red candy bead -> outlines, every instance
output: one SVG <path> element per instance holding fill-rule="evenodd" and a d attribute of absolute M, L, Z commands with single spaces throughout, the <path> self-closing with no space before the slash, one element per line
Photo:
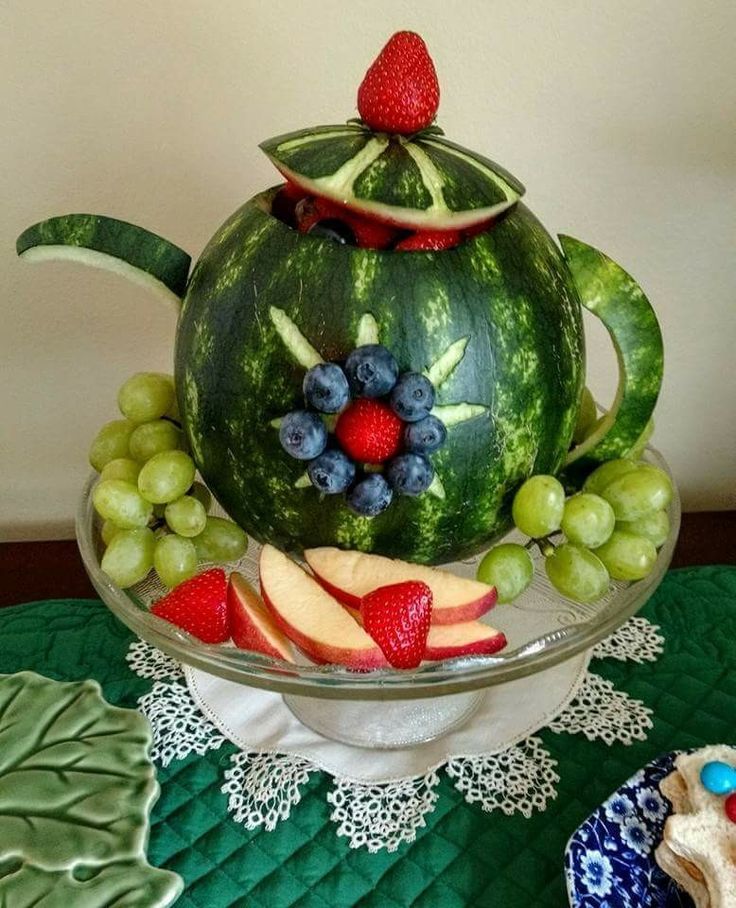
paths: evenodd
<path fill-rule="evenodd" d="M 736 791 L 728 797 L 725 802 L 725 812 L 727 816 L 732 822 L 736 823 Z"/>

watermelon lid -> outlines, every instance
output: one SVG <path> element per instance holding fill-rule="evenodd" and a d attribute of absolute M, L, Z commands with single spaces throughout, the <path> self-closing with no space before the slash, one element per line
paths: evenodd
<path fill-rule="evenodd" d="M 490 221 L 518 201 L 525 189 L 517 179 L 494 162 L 445 139 L 441 130 L 434 125 L 440 94 L 436 71 L 423 39 L 416 32 L 402 31 L 393 34 L 367 71 L 358 90 L 357 105 L 361 118 L 343 125 L 314 127 L 265 140 L 260 146 L 284 177 L 307 193 L 347 207 L 364 216 L 417 231 L 457 231 Z"/>
<path fill-rule="evenodd" d="M 434 126 L 411 136 L 375 132 L 357 122 L 342 125 L 320 126 L 278 136 L 262 143 L 260 147 L 285 177 L 311 194 L 323 197 L 380 220 L 416 229 L 461 229 L 492 219 L 516 203 L 524 193 L 524 187 L 517 179 L 497 164 L 444 138 Z"/>

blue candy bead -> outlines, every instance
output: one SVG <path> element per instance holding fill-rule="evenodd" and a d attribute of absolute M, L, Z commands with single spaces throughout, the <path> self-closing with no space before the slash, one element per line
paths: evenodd
<path fill-rule="evenodd" d="M 730 765 L 720 761 L 713 761 L 705 764 L 702 769 L 700 776 L 703 786 L 711 793 L 717 795 L 726 795 L 736 790 L 736 768 Z"/>

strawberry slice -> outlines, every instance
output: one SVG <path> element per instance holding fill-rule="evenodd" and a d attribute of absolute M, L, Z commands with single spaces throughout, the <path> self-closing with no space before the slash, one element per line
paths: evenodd
<path fill-rule="evenodd" d="M 151 609 L 152 613 L 172 623 L 206 643 L 222 643 L 229 639 L 227 603 L 227 580 L 224 570 L 220 568 L 212 568 L 181 583 L 153 605 Z"/>
<path fill-rule="evenodd" d="M 395 249 L 399 251 L 441 251 L 453 248 L 459 245 L 463 238 L 460 231 L 449 229 L 432 231 L 431 230 L 417 231 L 396 244 Z"/>
<path fill-rule="evenodd" d="M 430 625 L 433 594 L 425 583 L 418 581 L 406 581 L 379 588 L 366 595 L 361 601 L 361 617 L 364 628 L 377 643 L 389 663 L 396 668 L 408 669 L 417 667 L 424 657 Z"/>
<path fill-rule="evenodd" d="M 368 70 L 359 88 L 357 102 L 360 115 L 366 124 L 373 130 L 406 135 L 410 135 L 431 125 L 436 115 L 439 103 L 439 86 L 434 65 L 423 40 L 418 34 L 408 31 L 399 31 L 392 36 Z"/>

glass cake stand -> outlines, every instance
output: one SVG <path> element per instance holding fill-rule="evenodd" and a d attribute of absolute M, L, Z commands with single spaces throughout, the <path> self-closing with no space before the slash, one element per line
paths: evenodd
<path fill-rule="evenodd" d="M 358 746 L 383 748 L 402 747 L 432 740 L 467 722 L 489 689 L 526 678 L 526 699 L 531 684 L 544 701 L 545 672 L 565 661 L 572 666 L 575 657 L 588 651 L 637 612 L 652 595 L 669 566 L 680 526 L 680 503 L 676 488 L 670 508 L 671 534 L 660 550 L 653 572 L 646 579 L 632 583 L 613 582 L 607 596 L 592 604 L 579 604 L 563 597 L 548 583 L 537 548 L 532 552 L 537 566 L 531 586 L 514 603 L 497 606 L 482 619 L 507 634 L 508 647 L 496 655 L 464 657 L 422 665 L 414 670 L 352 671 L 342 666 L 316 666 L 303 657 L 303 663 L 294 664 L 224 645 L 206 645 L 149 612 L 147 607 L 166 591 L 152 575 L 135 589 L 120 590 L 99 567 L 102 550 L 98 519 L 92 506 L 92 491 L 98 477 L 94 473 L 85 484 L 77 512 L 76 530 L 81 556 L 93 585 L 110 610 L 138 636 L 189 667 L 243 685 L 242 696 L 247 696 L 247 686 L 283 693 L 286 704 L 301 722 L 325 737 Z M 257 587 L 260 546 L 252 539 L 245 557 L 232 565 Z M 446 565 L 445 569 L 474 579 L 478 558 Z M 645 459 L 670 472 L 662 456 L 650 447 Z"/>

